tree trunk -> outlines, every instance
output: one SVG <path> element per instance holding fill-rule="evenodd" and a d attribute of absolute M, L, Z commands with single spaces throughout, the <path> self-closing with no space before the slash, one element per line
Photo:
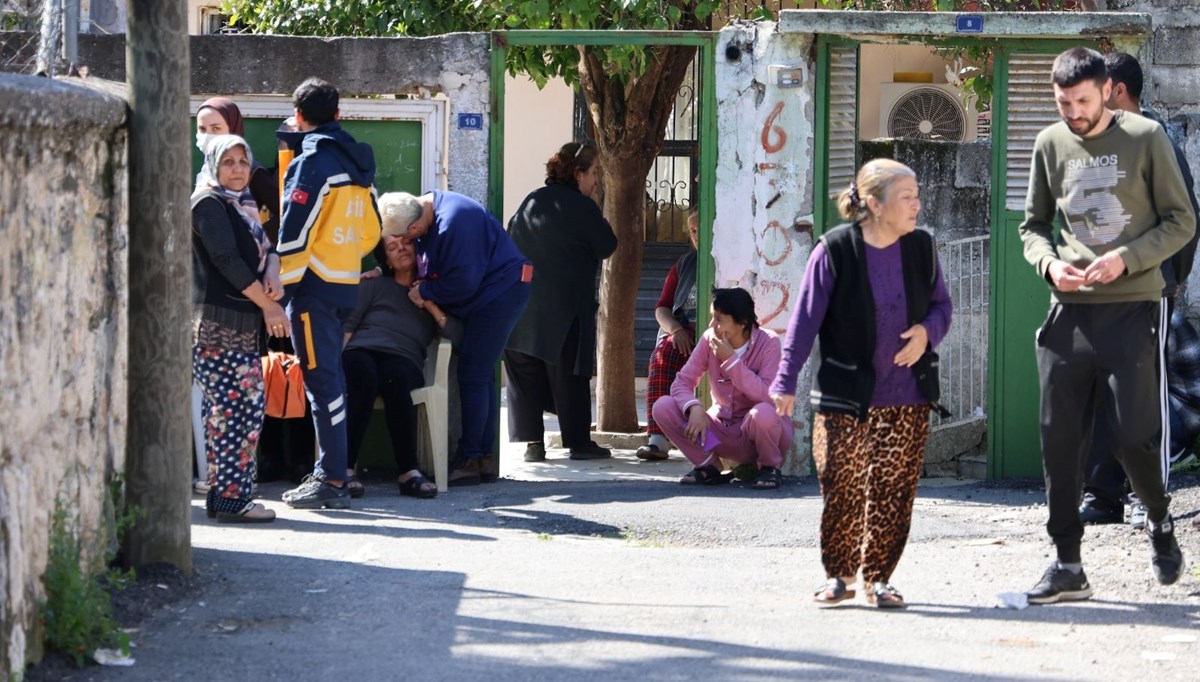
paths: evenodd
<path fill-rule="evenodd" d="M 597 428 L 602 431 L 639 432 L 634 378 L 635 374 L 634 322 L 643 255 L 646 178 L 662 144 L 677 92 L 696 51 L 694 47 L 658 46 L 648 48 L 647 71 L 625 82 L 606 73 L 600 55 L 594 48 L 581 48 L 580 80 L 596 132 L 604 191 L 604 213 L 618 238 L 617 251 L 604 263 L 601 282 L 597 348 Z"/>
<path fill-rule="evenodd" d="M 130 0 L 127 45 L 127 80 L 130 96 L 128 159 L 129 169 L 129 254 L 128 427 L 126 473 L 126 503 L 144 512 L 125 538 L 125 561 L 134 567 L 164 561 L 191 573 L 190 523 L 191 435 L 191 239 L 189 201 L 191 135 L 189 123 L 190 66 L 185 0 Z"/>

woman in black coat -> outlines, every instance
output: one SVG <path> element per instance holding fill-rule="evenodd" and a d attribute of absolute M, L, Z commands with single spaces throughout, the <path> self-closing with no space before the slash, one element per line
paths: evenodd
<path fill-rule="evenodd" d="M 616 251 L 617 239 L 599 207 L 599 170 L 596 148 L 574 142 L 564 145 L 546 164 L 546 185 L 528 195 L 508 224 L 509 235 L 523 254 L 534 264 L 531 299 L 508 341 L 504 355 L 510 438 L 513 442 L 528 442 L 524 461 L 545 460 L 543 413 L 549 411 L 558 415 L 563 445 L 570 450 L 570 459 L 597 459 L 611 457 L 610 451 L 590 440 L 591 402 L 590 384 L 596 350 L 596 280 L 601 261 Z"/>

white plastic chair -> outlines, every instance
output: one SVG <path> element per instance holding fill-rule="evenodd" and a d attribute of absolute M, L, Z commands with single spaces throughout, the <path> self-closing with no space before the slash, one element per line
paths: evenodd
<path fill-rule="evenodd" d="M 423 471 L 432 471 L 439 492 L 446 492 L 448 488 L 448 463 L 449 415 L 448 395 L 449 367 L 453 344 L 447 339 L 442 338 L 434 341 L 428 349 L 425 367 L 426 386 L 411 391 L 412 400 L 418 411 L 418 461 Z"/>

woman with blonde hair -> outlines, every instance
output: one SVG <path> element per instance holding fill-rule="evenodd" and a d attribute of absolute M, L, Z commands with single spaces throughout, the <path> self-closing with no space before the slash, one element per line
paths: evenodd
<path fill-rule="evenodd" d="M 878 159 L 866 163 L 838 200 L 840 214 L 851 222 L 827 232 L 814 247 L 807 264 L 797 306 L 790 323 L 778 373 L 770 392 L 779 415 L 789 418 L 793 415 L 797 376 L 817 339 L 821 341 L 811 394 L 813 410 L 812 447 L 824 503 L 820 532 L 822 555 L 827 581 L 813 594 L 818 606 L 830 606 L 855 596 L 854 584 L 860 570 L 869 601 L 882 608 L 904 607 L 904 598 L 888 583 L 906 544 L 928 430 L 931 406 L 938 408 L 937 359 L 932 350 L 945 336 L 951 323 L 951 304 L 931 236 L 915 227 L 921 206 L 915 172 L 894 160 Z"/>

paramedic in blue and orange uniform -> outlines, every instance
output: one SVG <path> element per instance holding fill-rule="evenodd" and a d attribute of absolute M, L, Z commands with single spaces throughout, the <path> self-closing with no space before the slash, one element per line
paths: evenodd
<path fill-rule="evenodd" d="M 277 249 L 281 257 L 281 275 L 294 347 L 300 360 L 319 444 L 319 456 L 314 472 L 299 487 L 284 493 L 283 498 L 292 508 L 348 508 L 351 500 L 344 480 L 347 467 L 347 441 L 344 373 L 341 362 L 344 320 L 356 305 L 362 256 L 372 251 L 380 237 L 380 222 L 373 183 L 375 164 L 371 146 L 357 142 L 337 123 L 339 94 L 333 84 L 311 77 L 296 89 L 293 99 L 296 132 L 280 131 L 277 135 L 287 148 L 280 152 L 280 167 L 285 167 L 282 216 Z"/>

